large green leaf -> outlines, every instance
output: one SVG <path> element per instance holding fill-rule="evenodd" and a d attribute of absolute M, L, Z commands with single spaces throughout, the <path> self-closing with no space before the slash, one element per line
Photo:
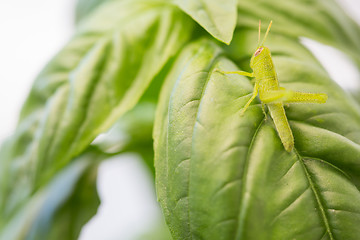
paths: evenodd
<path fill-rule="evenodd" d="M 296 41 L 272 34 L 267 44 L 272 51 L 281 86 L 290 89 L 308 92 L 326 92 L 329 97 L 327 104 L 295 104 L 286 109 L 295 138 L 295 150 L 290 153 L 285 152 L 269 115 L 265 121 L 259 104 L 255 102 L 242 117 L 238 114 L 251 95 L 252 87 L 247 78 L 236 75 L 225 75 L 213 70 L 218 68 L 226 71 L 238 69 L 235 64 L 220 54 L 219 48 L 210 42 L 201 42 L 188 47 L 175 65 L 163 88 L 155 120 L 154 136 L 155 140 L 156 181 L 158 196 L 174 239 L 308 239 L 358 239 L 360 218 L 360 109 L 356 102 L 331 80 L 311 54 Z M 242 30 L 229 49 L 230 56 L 235 55 L 231 49 L 237 49 L 235 60 L 249 59 L 248 43 L 256 39 L 256 33 Z"/>
<path fill-rule="evenodd" d="M 236 0 L 225 0 L 221 1 L 213 0 L 173 0 L 173 2 L 179 6 L 182 10 L 188 14 L 215 38 L 223 42 L 228 44 L 231 42 L 233 34 L 236 24 L 237 15 Z"/>
<path fill-rule="evenodd" d="M 13 240 L 22 239 L 32 240 L 45 239 L 50 239 L 54 240 L 59 239 L 77 239 L 83 224 L 87 222 L 96 212 L 100 202 L 97 193 L 96 186 L 97 166 L 103 157 L 95 152 L 89 152 L 81 157 L 61 171 L 50 183 L 35 194 L 25 203 L 21 207 L 13 218 L 7 218 L 2 227 L 0 233 L 0 239 L 9 239 Z"/>
<path fill-rule="evenodd" d="M 174 129 L 167 129 L 168 123 L 173 121 L 170 117 L 168 110 L 168 104 L 172 88 L 175 82 L 179 75 L 186 79 L 189 79 L 188 84 L 189 88 L 179 93 L 178 98 L 189 102 L 188 107 L 190 109 L 197 104 L 196 98 L 189 99 L 188 96 L 196 91 L 199 99 L 202 93 L 197 91 L 199 86 L 197 82 L 193 81 L 193 76 L 185 71 L 187 66 L 195 77 L 202 77 L 202 81 L 206 81 L 206 72 L 211 65 L 212 58 L 220 53 L 219 49 L 215 47 L 211 48 L 212 44 L 205 41 L 201 41 L 184 49 L 181 55 L 175 64 L 173 70 L 169 75 L 167 80 L 162 90 L 160 101 L 156 115 L 156 120 L 154 128 L 154 140 L 156 177 L 157 195 L 164 212 L 166 220 L 175 239 L 185 238 L 189 234 L 190 230 L 187 223 L 190 211 L 188 207 L 188 199 L 181 196 L 187 196 L 188 186 L 188 178 L 182 173 L 187 174 L 182 168 L 186 169 L 188 161 L 186 155 L 179 159 L 172 158 L 173 163 L 168 161 L 170 154 L 176 154 L 178 150 L 172 149 L 168 149 L 168 136 L 173 135 L 180 138 L 184 137 L 188 134 L 182 134 L 183 130 L 191 131 L 194 122 L 184 121 L 178 129 L 175 123 Z M 171 143 L 175 146 L 190 145 L 182 139 L 177 139 L 177 142 Z M 175 167 L 184 159 L 183 166 L 179 166 L 178 174 L 173 174 Z M 182 148 L 180 152 L 183 154 L 189 154 L 189 149 Z M 187 115 L 180 115 L 179 121 L 187 119 Z M 180 198 L 182 202 L 176 203 Z M 172 111 L 177 111 L 177 108 Z"/>
<path fill-rule="evenodd" d="M 23 108 L 17 132 L 5 144 L 1 151 L 0 174 L 0 215 L 2 219 L 10 218 L 27 199 L 50 180 L 59 170 L 84 151 L 97 136 L 112 126 L 118 118 L 135 106 L 150 84 L 152 80 L 189 38 L 193 24 L 190 18 L 172 5 L 146 0 L 112 1 L 101 4 L 79 26 L 76 35 L 48 65 L 36 80 L 29 96 Z M 17 188 L 13 187 L 16 182 Z"/>

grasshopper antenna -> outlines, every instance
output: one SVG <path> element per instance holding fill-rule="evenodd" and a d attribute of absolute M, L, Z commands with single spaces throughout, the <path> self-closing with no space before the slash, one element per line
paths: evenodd
<path fill-rule="evenodd" d="M 260 45 L 261 31 L 261 20 L 259 20 L 259 24 L 258 35 L 258 48 Z"/>
<path fill-rule="evenodd" d="M 265 41 L 270 30 L 272 24 L 272 20 L 271 20 L 267 30 L 264 38 L 262 42 L 261 43 L 261 47 L 263 45 Z"/>

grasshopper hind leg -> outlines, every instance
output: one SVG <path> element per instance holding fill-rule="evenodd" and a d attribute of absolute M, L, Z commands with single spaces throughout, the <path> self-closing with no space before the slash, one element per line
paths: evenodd
<path fill-rule="evenodd" d="M 284 108 L 282 104 L 283 103 L 276 103 L 274 104 L 269 104 L 267 105 L 271 116 L 275 125 L 276 128 L 281 141 L 284 147 L 287 152 L 291 152 L 294 146 L 294 138 L 288 121 L 285 112 Z"/>

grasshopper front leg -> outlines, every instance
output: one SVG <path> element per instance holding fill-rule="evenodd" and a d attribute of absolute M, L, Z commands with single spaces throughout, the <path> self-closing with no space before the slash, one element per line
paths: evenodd
<path fill-rule="evenodd" d="M 224 74 L 236 74 L 244 76 L 253 77 L 254 77 L 254 73 L 251 73 L 243 71 L 222 71 L 217 69 L 216 71 L 217 71 Z"/>
<path fill-rule="evenodd" d="M 240 113 L 240 116 L 242 116 L 253 100 L 254 100 L 258 93 L 259 85 L 256 83 L 255 83 L 252 95 L 248 102 L 246 104 L 243 108 Z"/>

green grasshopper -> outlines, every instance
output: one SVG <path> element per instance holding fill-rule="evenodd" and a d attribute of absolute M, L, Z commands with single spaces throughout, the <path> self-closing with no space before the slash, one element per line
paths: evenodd
<path fill-rule="evenodd" d="M 260 44 L 261 20 L 259 22 L 258 46 L 250 61 L 250 66 L 253 71 L 252 73 L 241 71 L 229 71 L 231 72 L 218 71 L 224 74 L 237 74 L 255 78 L 255 84 L 251 98 L 245 105 L 240 114 L 243 114 L 258 94 L 262 104 L 262 109 L 266 117 L 264 106 L 266 103 L 282 143 L 286 151 L 291 152 L 294 146 L 294 138 L 285 113 L 284 104 L 295 103 L 325 103 L 327 100 L 327 95 L 323 93 L 307 93 L 288 90 L 279 86 L 278 79 L 271 56 L 270 50 L 263 45 L 270 30 L 272 24 L 272 20 L 269 25 L 264 38 Z"/>

